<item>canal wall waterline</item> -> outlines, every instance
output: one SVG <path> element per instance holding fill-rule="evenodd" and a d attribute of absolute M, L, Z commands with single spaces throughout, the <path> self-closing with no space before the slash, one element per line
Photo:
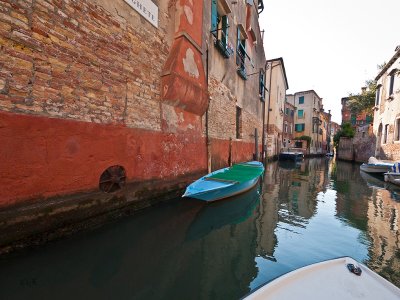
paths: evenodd
<path fill-rule="evenodd" d="M 20 203 L 0 210 L 0 255 L 5 255 L 15 251 L 36 246 L 71 235 L 80 231 L 89 230 L 99 227 L 115 219 L 130 215 L 159 203 L 180 197 L 188 184 L 206 173 L 206 169 L 201 172 L 194 173 L 189 176 L 179 177 L 174 180 L 153 180 L 130 183 L 125 186 L 123 190 L 111 194 L 107 194 L 97 191 L 88 192 L 60 197 L 54 197 L 33 202 Z"/>

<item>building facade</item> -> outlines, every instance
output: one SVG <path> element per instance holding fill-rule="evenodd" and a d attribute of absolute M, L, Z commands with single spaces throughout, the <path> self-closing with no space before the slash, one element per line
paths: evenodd
<path fill-rule="evenodd" d="M 400 46 L 398 46 L 393 56 L 380 72 L 375 79 L 377 83 L 376 100 L 374 110 L 374 115 L 373 130 L 376 137 L 376 141 L 375 156 L 379 157 L 383 159 L 398 160 L 400 159 L 400 77 L 399 73 L 400 69 Z"/>
<path fill-rule="evenodd" d="M 294 117 L 296 110 L 295 106 L 286 99 L 285 102 L 283 131 L 283 147 L 285 150 L 289 150 L 291 148 L 295 147 L 294 134 Z"/>
<path fill-rule="evenodd" d="M 163 199 L 163 194 L 170 198 L 178 195 L 187 183 L 211 170 L 239 161 L 250 160 L 261 150 L 265 92 L 265 58 L 258 18 L 263 8 L 262 1 L 241 1 L 235 4 L 223 0 L 201 1 L 92 0 L 1 2 L 0 38 L 1 42 L 0 69 L 0 132 L 1 146 L 0 184 L 3 188 L 0 198 L 1 209 L 34 205 L 36 210 L 29 215 L 31 222 L 49 227 L 76 221 L 129 205 L 141 208 Z M 10 230 L 12 225 L 2 219 L 0 231 Z M 41 211 L 41 205 L 54 218 L 45 218 Z M 64 201 L 46 201 L 56 198 L 61 196 Z M 47 229 L 34 227 L 38 231 Z"/>
<path fill-rule="evenodd" d="M 284 127 L 285 106 L 286 92 L 289 88 L 283 58 L 277 58 L 275 59 L 267 60 L 266 65 L 266 79 L 268 92 L 267 99 L 266 119 L 267 124 L 266 128 L 267 132 L 267 157 L 277 157 L 283 147 L 285 147 L 283 135 Z"/>
<path fill-rule="evenodd" d="M 332 138 L 330 129 L 331 123 L 331 116 L 330 111 L 327 112 L 323 111 L 321 113 L 321 124 L 320 128 L 322 129 L 322 151 L 323 153 L 327 153 L 331 151 L 330 144 Z"/>
<path fill-rule="evenodd" d="M 208 138 L 208 142 L 211 160 L 211 165 L 213 170 L 221 168 L 233 162 L 251 160 L 254 154 L 261 153 L 263 125 L 263 115 L 265 108 L 265 58 L 261 33 L 258 21 L 258 17 L 262 2 L 258 1 L 240 1 L 234 5 L 226 0 L 205 1 L 204 28 L 204 39 L 208 60 L 207 64 L 208 90 L 211 97 L 207 114 L 203 116 L 203 123 L 206 124 L 205 133 Z M 260 149 L 255 152 L 255 142 Z"/>
<path fill-rule="evenodd" d="M 343 97 L 341 100 L 342 108 L 341 113 L 342 111 L 342 124 L 345 123 L 349 123 L 355 128 L 359 126 L 361 126 L 368 125 L 373 123 L 373 117 L 365 112 L 364 112 L 357 114 L 352 113 L 349 107 L 348 102 L 350 99 L 349 97 Z M 365 92 L 365 89 L 363 87 L 362 92 Z"/>
<path fill-rule="evenodd" d="M 323 109 L 322 100 L 314 90 L 297 92 L 292 95 L 288 95 L 288 101 L 296 106 L 297 109 L 295 115 L 295 138 L 299 138 L 303 136 L 308 137 L 310 142 L 307 146 L 308 150 L 308 154 L 315 155 L 324 153 L 323 148 L 323 143 L 327 141 L 323 139 L 323 130 L 320 125 L 323 125 L 322 116 Z"/>

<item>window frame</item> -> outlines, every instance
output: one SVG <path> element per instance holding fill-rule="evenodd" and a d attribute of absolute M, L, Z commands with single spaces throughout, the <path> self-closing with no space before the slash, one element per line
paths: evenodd
<path fill-rule="evenodd" d="M 384 134 L 382 144 L 387 144 L 388 140 L 388 134 L 389 124 L 385 124 L 384 129 Z"/>
<path fill-rule="evenodd" d="M 399 142 L 400 140 L 400 117 L 397 117 L 395 120 L 395 130 L 394 141 L 395 141 Z"/>
<path fill-rule="evenodd" d="M 295 124 L 295 132 L 304 132 L 305 130 L 305 123 L 299 123 Z M 301 126 L 301 129 L 297 130 L 298 126 Z"/>
<path fill-rule="evenodd" d="M 243 138 L 242 125 L 242 108 L 238 106 L 236 106 L 236 139 L 241 139 Z"/>
<path fill-rule="evenodd" d="M 263 101 L 265 100 L 265 80 L 266 78 L 265 73 L 263 69 L 261 69 L 259 75 L 259 92 L 260 100 Z"/>
<path fill-rule="evenodd" d="M 378 106 L 380 104 L 381 90 L 382 85 L 380 83 L 378 86 L 377 84 L 376 93 L 375 106 Z"/>
<path fill-rule="evenodd" d="M 233 55 L 234 51 L 229 43 L 229 15 L 231 11 L 228 4 L 222 0 L 211 0 L 211 32 L 214 37 L 214 44 L 215 46 L 224 58 L 228 58 Z"/>
<path fill-rule="evenodd" d="M 396 76 L 397 69 L 393 69 L 389 74 L 390 78 L 389 83 L 389 90 L 388 88 L 389 94 L 389 98 L 392 98 L 394 94 L 394 90 L 395 74 Z"/>

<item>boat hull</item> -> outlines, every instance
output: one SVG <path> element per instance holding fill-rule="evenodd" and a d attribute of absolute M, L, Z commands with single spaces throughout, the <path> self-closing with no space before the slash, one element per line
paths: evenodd
<path fill-rule="evenodd" d="M 400 186 L 400 173 L 388 172 L 384 174 L 384 178 L 385 182 L 388 182 L 394 184 L 398 186 Z"/>
<path fill-rule="evenodd" d="M 378 173 L 382 174 L 390 171 L 392 167 L 392 165 L 386 164 L 367 164 L 365 163 L 360 166 L 360 170 L 364 172 L 371 173 Z"/>
<path fill-rule="evenodd" d="M 400 289 L 365 266 L 348 257 L 344 257 L 318 263 L 304 267 L 286 274 L 262 286 L 243 299 L 286 299 L 284 300 L 299 299 L 367 299 L 365 300 L 374 299 L 400 299 Z M 349 271 L 349 264 L 361 268 L 361 275 L 357 275 Z"/>
<path fill-rule="evenodd" d="M 261 162 L 249 162 L 242 164 L 250 168 L 259 168 L 258 175 L 255 176 L 244 181 L 230 179 L 226 180 L 219 178 L 215 178 L 218 174 L 229 173 L 230 168 L 225 168 L 211 173 L 201 178 L 187 187 L 185 194 L 181 197 L 186 197 L 193 198 L 204 201 L 211 202 L 227 198 L 246 192 L 255 186 L 258 182 L 260 176 L 265 171 Z"/>
<path fill-rule="evenodd" d="M 239 194 L 243 193 L 249 190 L 254 187 L 257 183 L 259 179 L 260 178 L 256 178 L 256 179 L 246 182 L 242 184 L 227 185 L 226 187 L 221 187 L 221 188 L 196 194 L 189 195 L 185 195 L 185 197 L 188 197 L 197 199 L 209 202 L 211 202 L 219 200 L 226 198 L 232 197 Z"/>

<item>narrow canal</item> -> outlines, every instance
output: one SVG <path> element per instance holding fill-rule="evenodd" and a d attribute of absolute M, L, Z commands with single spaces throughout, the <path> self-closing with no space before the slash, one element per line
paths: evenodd
<path fill-rule="evenodd" d="M 341 256 L 350 256 L 364 263 L 400 288 L 400 261 L 399 238 L 400 189 L 385 186 L 382 180 L 360 173 L 358 165 L 323 158 L 319 159 L 308 159 L 298 165 L 273 162 L 266 167 L 266 175 L 261 186 L 233 199 L 207 205 L 199 201 L 179 199 L 146 210 L 136 215 L 108 224 L 97 230 L 84 233 L 0 260 L 0 286 L 2 299 L 238 299 L 260 285 L 282 274 L 308 264 Z"/>

